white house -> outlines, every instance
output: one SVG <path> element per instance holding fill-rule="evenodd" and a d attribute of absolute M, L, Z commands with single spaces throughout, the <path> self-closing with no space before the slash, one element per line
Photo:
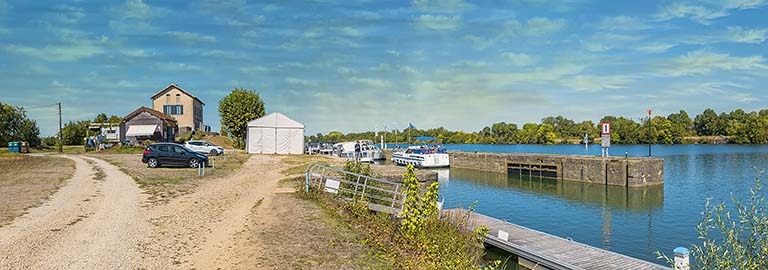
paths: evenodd
<path fill-rule="evenodd" d="M 273 154 L 304 154 L 304 125 L 278 112 L 275 112 L 251 121 L 247 122 L 246 147 L 247 153 Z"/>

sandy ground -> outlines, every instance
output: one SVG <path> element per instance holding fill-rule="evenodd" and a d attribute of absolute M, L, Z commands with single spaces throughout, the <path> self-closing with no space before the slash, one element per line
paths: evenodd
<path fill-rule="evenodd" d="M 166 204 L 158 205 L 149 203 L 148 196 L 141 191 L 133 180 L 115 167 L 99 159 L 88 157 L 68 157 L 76 162 L 75 175 L 47 202 L 0 229 L 0 269 L 355 269 L 368 268 L 366 261 L 366 248 L 355 241 L 356 236 L 345 226 L 328 219 L 316 205 L 296 197 L 292 188 L 279 187 L 278 183 L 285 177 L 280 172 L 290 166 L 280 161 L 281 156 L 254 155 L 249 158 L 240 170 L 231 176 L 211 179 L 200 184 L 193 192 L 174 198 Z M 102 168 L 106 175 L 102 180 L 94 180 L 95 166 Z"/>
<path fill-rule="evenodd" d="M 103 161 L 95 160 L 95 166 L 100 166 L 108 176 L 104 181 L 94 180 L 94 166 L 86 162 L 84 158 L 67 157 L 75 161 L 76 169 L 72 178 L 46 203 L 39 207 L 30 209 L 28 213 L 0 230 L 0 269 L 132 269 L 142 259 L 136 244 L 147 234 L 148 227 L 140 206 L 145 199 L 130 177 Z"/>

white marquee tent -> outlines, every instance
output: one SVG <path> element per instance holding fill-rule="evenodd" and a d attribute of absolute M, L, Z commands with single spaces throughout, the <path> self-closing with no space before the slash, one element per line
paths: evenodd
<path fill-rule="evenodd" d="M 270 114 L 248 122 L 247 125 L 246 150 L 249 153 L 274 154 L 304 154 L 304 125 L 278 112 L 275 112 Z"/>

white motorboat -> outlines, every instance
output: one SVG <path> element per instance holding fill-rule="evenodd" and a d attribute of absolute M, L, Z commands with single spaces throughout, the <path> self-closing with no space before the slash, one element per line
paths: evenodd
<path fill-rule="evenodd" d="M 402 165 L 412 165 L 417 168 L 428 168 L 449 167 L 449 156 L 445 149 L 441 147 L 417 146 L 411 146 L 403 151 L 393 152 L 393 156 L 392 160 L 395 164 Z"/>
<path fill-rule="evenodd" d="M 363 150 L 365 145 L 361 143 L 351 142 L 341 142 L 343 143 L 338 143 L 333 146 L 335 154 L 340 157 L 347 159 L 354 160 L 358 158 L 360 162 L 364 162 L 373 163 L 374 159 L 374 151 L 369 150 L 367 151 Z M 355 144 L 360 144 L 361 150 L 357 158 L 356 155 L 355 148 Z"/>
<path fill-rule="evenodd" d="M 370 156 L 373 160 L 385 160 L 386 156 L 383 151 L 370 140 L 362 140 L 361 143 L 361 150 L 366 156 Z"/>

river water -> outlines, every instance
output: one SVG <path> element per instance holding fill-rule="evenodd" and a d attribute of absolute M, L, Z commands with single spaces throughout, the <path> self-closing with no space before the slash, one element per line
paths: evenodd
<path fill-rule="evenodd" d="M 674 248 L 679 246 L 688 247 L 693 243 L 700 243 L 695 228 L 701 217 L 706 198 L 712 198 L 712 202 L 731 201 L 731 194 L 744 201 L 748 199 L 749 192 L 761 170 L 768 167 L 768 145 L 652 145 L 652 156 L 664 158 L 664 185 L 645 188 L 628 188 L 535 178 L 529 179 L 520 179 L 503 174 L 456 168 L 438 170 L 442 179 L 441 192 L 445 197 L 445 207 L 467 207 L 475 201 L 477 212 L 558 236 L 570 238 L 579 242 L 657 263 L 664 264 L 653 252 L 660 251 L 671 256 Z M 587 149 L 582 145 L 445 145 L 449 151 L 550 153 L 555 154 L 600 155 L 599 145 L 593 145 Z M 648 156 L 648 145 L 616 145 L 610 148 L 610 154 L 617 156 Z"/>

